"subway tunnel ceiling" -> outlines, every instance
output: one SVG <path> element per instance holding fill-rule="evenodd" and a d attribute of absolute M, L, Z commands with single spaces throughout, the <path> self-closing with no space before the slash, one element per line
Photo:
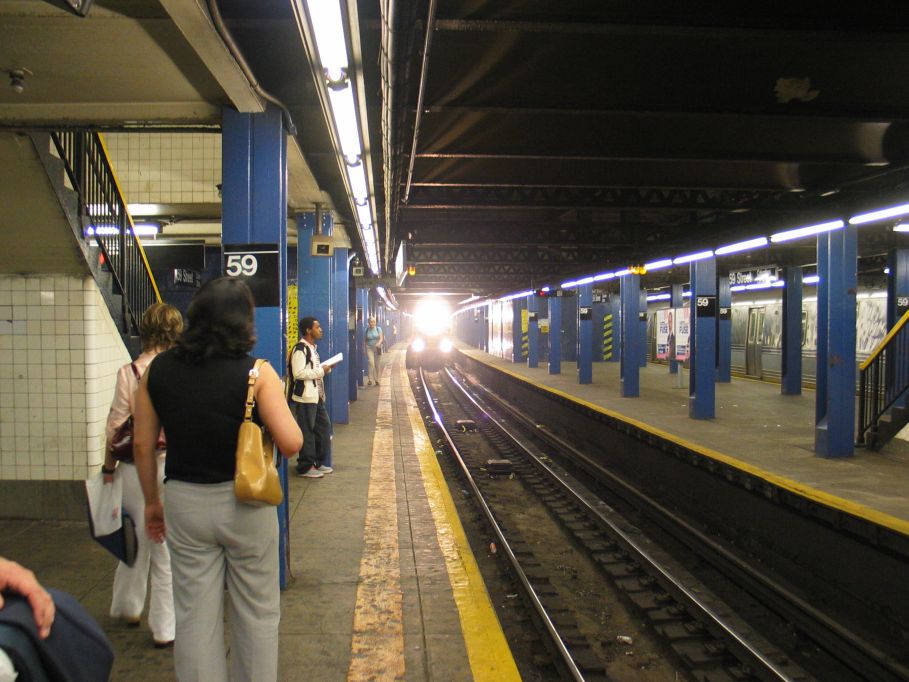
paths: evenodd
<path fill-rule="evenodd" d="M 906 199 L 909 176 L 909 88 L 909 15 L 901 2 L 876 2 L 836 7 L 829 3 L 598 2 L 527 0 L 439 0 L 431 17 L 427 1 L 397 1 L 392 50 L 391 143 L 381 169 L 389 175 L 390 255 L 404 241 L 414 273 L 397 293 L 400 299 L 436 290 L 458 296 L 501 294 L 710 247 L 843 216 Z M 377 1 L 358 4 L 374 150 L 380 146 L 381 83 L 379 73 L 382 22 Z M 815 259 L 814 239 L 721 259 L 720 269 L 812 263 Z M 899 236 L 886 229 L 866 229 L 860 245 L 873 269 Z M 687 279 L 686 266 L 646 277 L 647 287 Z"/>

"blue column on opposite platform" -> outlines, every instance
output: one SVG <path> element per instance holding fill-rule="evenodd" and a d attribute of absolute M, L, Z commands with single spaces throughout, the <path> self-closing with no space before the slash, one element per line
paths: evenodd
<path fill-rule="evenodd" d="M 577 354 L 578 380 L 580 384 L 592 384 L 593 342 L 593 300 L 592 285 L 588 284 L 580 286 L 578 291 Z"/>
<path fill-rule="evenodd" d="M 823 421 L 817 424 L 815 434 L 815 453 L 819 456 L 831 458 L 852 456 L 854 451 L 855 430 L 856 346 L 857 233 L 856 226 L 848 225 L 842 229 L 818 236 L 828 242 L 827 287 L 826 291 L 828 311 L 827 330 L 827 360 L 826 413 Z"/>
<path fill-rule="evenodd" d="M 671 284 L 670 303 L 671 309 L 676 310 L 681 309 L 684 305 L 683 288 L 683 284 Z M 674 343 L 670 350 L 669 371 L 670 374 L 677 374 L 680 363 L 674 359 L 675 353 Z M 675 339 L 674 330 L 670 330 L 670 335 Z M 675 322 L 675 313 L 673 316 L 673 325 Z"/>
<path fill-rule="evenodd" d="M 368 298 L 369 290 L 366 288 L 358 288 L 356 291 L 357 310 L 356 329 L 356 337 L 355 341 L 357 362 L 357 370 L 356 374 L 357 384 L 360 387 L 364 386 L 367 363 L 364 341 L 367 320 L 369 316 L 369 302 Z"/>
<path fill-rule="evenodd" d="M 332 319 L 330 346 L 330 354 L 344 353 L 344 360 L 333 368 L 328 378 L 330 383 L 326 387 L 331 393 L 331 402 L 332 410 L 330 414 L 333 423 L 344 424 L 349 423 L 349 390 L 350 356 L 348 324 L 349 287 L 348 248 L 336 246 L 332 258 L 332 281 L 331 285 Z"/>
<path fill-rule="evenodd" d="M 638 397 L 640 393 L 640 358 L 644 351 L 643 340 L 640 334 L 640 317 L 642 312 L 640 308 L 640 275 L 634 274 L 630 274 L 620 277 L 620 300 L 621 306 L 620 319 L 621 325 L 620 344 L 621 360 L 620 358 L 621 392 L 622 397 Z"/>
<path fill-rule="evenodd" d="M 532 294 L 527 297 L 528 317 L 528 349 L 527 366 L 535 369 L 538 365 L 539 329 L 538 322 L 539 307 L 538 305 L 539 299 Z"/>
<path fill-rule="evenodd" d="M 592 306 L 593 362 L 601 362 L 605 359 L 606 331 L 605 321 L 606 315 L 609 309 L 606 303 L 601 300 L 597 300 Z"/>
<path fill-rule="evenodd" d="M 731 286 L 728 276 L 718 277 L 717 290 L 718 318 L 717 327 L 717 359 L 716 382 L 731 383 Z"/>
<path fill-rule="evenodd" d="M 257 342 L 252 354 L 267 359 L 281 376 L 285 374 L 286 362 L 287 260 L 287 169 L 286 138 L 280 110 L 271 108 L 260 114 L 242 114 L 230 109 L 223 109 L 222 127 L 222 244 L 275 244 L 278 254 L 278 306 L 256 307 L 256 328 Z M 278 508 L 280 585 L 283 590 L 287 586 L 289 509 L 287 501 L 289 488 L 286 459 L 279 457 L 280 465 L 279 473 L 284 491 L 284 501 Z"/>
<path fill-rule="evenodd" d="M 551 375 L 561 373 L 561 348 L 562 326 L 562 298 L 553 297 L 549 299 L 549 316 L 550 324 L 549 339 L 548 372 Z"/>
<path fill-rule="evenodd" d="M 829 243 L 824 234 L 817 238 L 817 272 L 819 279 L 817 283 L 816 362 L 815 380 L 816 408 L 816 426 L 820 424 L 827 418 L 827 403 L 826 396 L 827 392 L 828 364 L 827 360 L 829 316 L 828 300 L 829 282 L 828 274 L 829 264 Z"/>
<path fill-rule="evenodd" d="M 522 323 L 523 303 L 520 298 L 511 300 L 512 308 L 512 362 L 517 363 L 522 362 L 524 358 L 523 351 L 523 338 Z"/>
<path fill-rule="evenodd" d="M 782 395 L 800 395 L 802 382 L 802 269 L 799 265 L 784 268 L 783 277 L 785 284 L 782 293 L 781 390 Z"/>
<path fill-rule="evenodd" d="M 715 257 L 692 262 L 690 266 L 691 297 L 690 302 L 690 341 L 689 417 L 697 419 L 707 419 L 715 417 L 716 341 L 717 306 L 716 289 L 716 262 Z"/>
<path fill-rule="evenodd" d="M 612 348 L 611 357 L 604 357 L 606 361 L 618 363 L 621 362 L 622 352 L 622 342 L 621 338 L 622 320 L 622 308 L 620 296 L 611 295 L 607 304 L 608 308 L 604 322 L 604 330 L 611 324 L 612 328 L 613 343 Z"/>
<path fill-rule="evenodd" d="M 909 309 L 909 249 L 897 249 L 888 252 L 888 266 L 890 270 L 887 281 L 887 329 L 891 330 Z M 887 371 L 885 379 L 887 388 L 890 389 L 893 383 L 894 369 L 891 364 L 887 366 Z M 897 407 L 907 407 L 907 396 L 904 392 L 893 404 Z"/>
<path fill-rule="evenodd" d="M 647 302 L 647 294 L 646 289 L 641 289 L 640 296 L 639 311 L 643 312 L 643 315 L 639 315 L 639 332 L 641 340 L 641 345 L 642 351 L 638 361 L 641 368 L 646 368 L 648 362 L 647 357 L 649 347 L 647 333 L 647 313 L 648 309 Z"/>
<path fill-rule="evenodd" d="M 579 298 L 578 296 L 571 296 L 561 299 L 561 348 L 561 359 L 567 362 L 577 362 L 577 344 L 578 340 L 577 333 L 578 332 L 577 321 Z"/>

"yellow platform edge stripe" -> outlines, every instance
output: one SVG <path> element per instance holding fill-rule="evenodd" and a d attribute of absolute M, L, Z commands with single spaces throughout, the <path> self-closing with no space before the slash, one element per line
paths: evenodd
<path fill-rule="evenodd" d="M 492 369 L 500 371 L 522 382 L 545 390 L 553 394 L 615 419 L 632 425 L 705 456 L 755 476 L 786 490 L 811 500 L 840 510 L 902 534 L 909 535 L 909 521 L 894 516 L 871 508 L 861 504 L 817 489 L 755 466 L 658 428 L 551 387 L 534 383 L 525 377 L 506 368 L 492 365 L 471 354 L 471 358 Z"/>
<path fill-rule="evenodd" d="M 399 365 L 402 381 L 408 388 L 408 413 L 413 433 L 415 450 L 420 463 L 429 506 L 434 520 L 458 613 L 473 678 L 478 682 L 493 681 L 520 681 L 521 677 L 464 531 L 411 390 L 405 366 L 402 361 Z"/>

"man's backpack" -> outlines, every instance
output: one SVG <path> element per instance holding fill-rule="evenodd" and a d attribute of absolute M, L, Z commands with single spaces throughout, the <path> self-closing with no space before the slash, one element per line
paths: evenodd
<path fill-rule="evenodd" d="M 306 343 L 300 341 L 294 345 L 287 357 L 287 369 L 285 381 L 285 396 L 287 401 L 290 402 L 293 395 L 302 396 L 303 392 L 303 381 L 294 380 L 292 368 L 292 357 L 294 353 L 300 350 L 305 354 L 305 365 L 312 365 L 312 351 Z"/>

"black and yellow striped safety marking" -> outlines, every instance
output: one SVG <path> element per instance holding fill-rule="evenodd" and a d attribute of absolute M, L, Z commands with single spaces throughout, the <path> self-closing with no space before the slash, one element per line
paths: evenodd
<path fill-rule="evenodd" d="M 603 341 L 602 352 L 604 361 L 612 358 L 613 350 L 613 314 L 605 314 L 603 322 Z"/>
<path fill-rule="evenodd" d="M 527 332 L 523 332 L 521 339 L 521 348 L 522 358 L 526 359 L 529 355 L 529 340 Z"/>

